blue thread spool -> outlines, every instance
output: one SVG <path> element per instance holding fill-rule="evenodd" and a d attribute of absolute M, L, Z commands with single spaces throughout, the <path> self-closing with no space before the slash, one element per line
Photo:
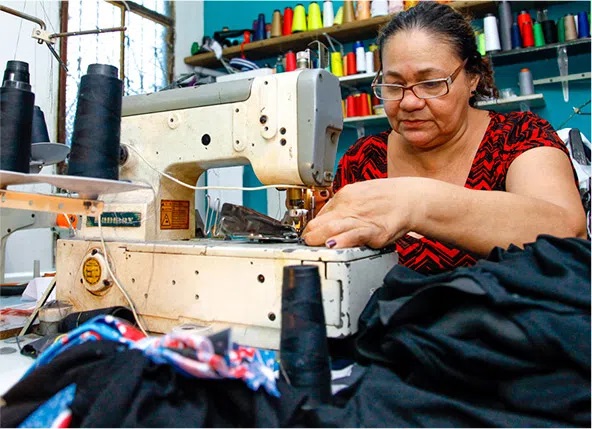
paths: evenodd
<path fill-rule="evenodd" d="M 577 18 L 578 26 L 578 38 L 585 38 L 590 37 L 590 28 L 587 13 L 584 11 L 580 11 L 582 12 L 578 12 Z"/>
<path fill-rule="evenodd" d="M 266 38 L 266 30 L 265 15 L 261 12 L 258 16 L 257 24 L 256 29 L 256 39 L 259 40 L 265 40 Z"/>
<path fill-rule="evenodd" d="M 517 23 L 513 23 L 512 26 L 511 42 L 512 48 L 513 49 L 521 48 L 522 46 L 522 42 L 521 37 L 520 30 Z"/>
<path fill-rule="evenodd" d="M 31 90 L 29 79 L 29 72 L 28 63 L 20 61 L 8 61 L 4 74 L 3 82 L 0 88 L 0 170 L 4 170 L 25 173 L 29 173 L 30 169 L 31 149 L 31 138 L 35 95 Z"/>

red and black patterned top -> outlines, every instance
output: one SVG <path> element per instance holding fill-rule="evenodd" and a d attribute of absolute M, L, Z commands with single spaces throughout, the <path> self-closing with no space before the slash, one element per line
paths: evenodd
<path fill-rule="evenodd" d="M 566 146 L 547 121 L 529 112 L 514 112 L 506 114 L 490 112 L 490 122 L 475 157 L 465 185 L 468 189 L 505 191 L 505 181 L 509 166 L 519 155 L 532 148 L 545 146 L 558 148 L 569 156 Z M 450 270 L 462 266 L 470 266 L 476 263 L 478 255 L 426 237 L 418 238 L 406 235 L 396 241 L 396 249 L 399 255 L 399 263 L 424 274 L 433 274 Z M 391 129 L 378 134 L 361 138 L 347 150 L 339 163 L 333 187 L 335 192 L 350 183 L 387 177 L 387 142 Z"/>

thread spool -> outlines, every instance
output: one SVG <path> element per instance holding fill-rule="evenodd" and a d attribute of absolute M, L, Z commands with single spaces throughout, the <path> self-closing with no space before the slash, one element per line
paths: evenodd
<path fill-rule="evenodd" d="M 28 63 L 20 61 L 7 61 L 3 81 L 0 91 L 0 170 L 29 173 L 30 169 L 31 149 L 31 137 L 35 95 L 31 90 L 31 86 L 29 82 L 29 68 Z"/>
<path fill-rule="evenodd" d="M 480 31 L 477 35 L 477 49 L 481 56 L 485 56 L 486 54 L 486 38 L 484 33 Z"/>
<path fill-rule="evenodd" d="M 118 77 L 118 69 L 114 66 L 102 64 L 90 64 L 87 70 L 87 74 L 82 77 L 79 88 L 68 171 L 68 175 L 92 177 L 105 179 L 118 180 L 119 176 L 119 168 L 121 113 L 123 86 L 122 82 Z"/>
<path fill-rule="evenodd" d="M 542 26 L 544 38 L 546 43 L 549 44 L 556 43 L 558 42 L 557 35 L 557 28 L 554 20 L 546 20 L 542 22 Z"/>
<path fill-rule="evenodd" d="M 578 33 L 577 33 L 575 17 L 571 14 L 567 14 L 564 18 L 564 22 L 565 40 L 566 41 L 574 40 L 578 38 Z"/>
<path fill-rule="evenodd" d="M 270 37 L 272 38 L 282 36 L 282 20 L 281 11 L 277 9 L 273 12 L 272 18 L 271 31 Z"/>
<path fill-rule="evenodd" d="M 39 106 L 34 106 L 32 122 L 31 143 L 49 143 L 50 141 L 48 130 L 44 114 Z"/>
<path fill-rule="evenodd" d="M 507 51 L 512 49 L 512 37 L 511 33 L 512 29 L 512 15 L 510 1 L 504 0 L 500 2 L 498 10 L 499 10 L 499 17 L 500 35 L 502 50 Z"/>
<path fill-rule="evenodd" d="M 520 30 L 517 23 L 513 23 L 512 26 L 512 49 L 522 48 L 522 43 Z"/>
<path fill-rule="evenodd" d="M 307 27 L 309 31 L 317 30 L 318 29 L 323 28 L 322 16 L 319 4 L 316 2 L 309 3 L 307 20 L 308 18 L 308 25 Z"/>
<path fill-rule="evenodd" d="M 306 16 L 306 12 L 303 4 L 297 4 L 294 10 L 292 26 L 292 33 L 303 32 L 307 31 Z"/>
<path fill-rule="evenodd" d="M 346 111 L 347 117 L 353 117 L 357 116 L 357 109 L 356 100 L 354 95 L 350 95 L 346 97 Z"/>
<path fill-rule="evenodd" d="M 501 50 L 501 47 L 497 22 L 496 16 L 490 13 L 485 16 L 484 21 L 485 45 L 486 52 L 497 52 Z"/>
<path fill-rule="evenodd" d="M 336 14 L 334 18 L 334 25 L 341 25 L 343 22 L 343 6 L 340 6 L 338 9 Z"/>
<path fill-rule="evenodd" d="M 388 1 L 386 0 L 372 0 L 371 5 L 371 17 L 382 16 L 388 15 Z"/>
<path fill-rule="evenodd" d="M 357 66 L 356 57 L 355 53 L 351 52 L 349 52 L 346 56 L 347 75 L 355 75 L 357 72 Z"/>
<path fill-rule="evenodd" d="M 331 52 L 331 71 L 335 76 L 339 77 L 343 76 L 343 61 L 340 52 Z"/>
<path fill-rule="evenodd" d="M 521 96 L 534 94 L 534 87 L 532 75 L 528 68 L 522 68 L 519 74 L 519 80 L 520 94 Z"/>
<path fill-rule="evenodd" d="M 290 7 L 286 7 L 284 10 L 282 28 L 282 35 L 288 35 L 292 34 L 293 16 L 293 9 Z"/>
<path fill-rule="evenodd" d="M 296 61 L 296 56 L 294 52 L 292 51 L 288 51 L 285 56 L 285 68 L 286 72 L 295 71 L 297 66 Z"/>
<path fill-rule="evenodd" d="M 356 73 L 364 73 L 366 70 L 366 64 L 365 51 L 364 47 L 363 42 L 357 40 L 354 44 L 355 55 L 356 61 Z"/>
<path fill-rule="evenodd" d="M 363 20 L 370 19 L 371 15 L 370 6 L 370 0 L 358 0 L 356 6 L 356 20 L 361 21 L 359 20 Z"/>
<path fill-rule="evenodd" d="M 522 25 L 521 29 L 522 43 L 523 47 L 533 47 L 534 45 L 534 37 L 533 26 L 532 22 L 527 21 Z"/>
<path fill-rule="evenodd" d="M 419 0 L 405 0 L 404 3 L 404 10 L 408 10 L 416 6 L 419 2 Z"/>
<path fill-rule="evenodd" d="M 542 24 L 539 22 L 535 22 L 533 25 L 534 43 L 536 47 L 540 47 L 545 45 L 545 39 L 544 37 Z"/>
<path fill-rule="evenodd" d="M 365 69 L 366 73 L 373 73 L 375 72 L 374 65 L 374 53 L 368 50 L 365 54 Z"/>
<path fill-rule="evenodd" d="M 564 23 L 565 41 L 568 41 L 577 39 L 577 32 L 576 19 L 573 14 L 568 13 L 570 14 L 565 15 L 563 19 L 564 19 Z"/>
<path fill-rule="evenodd" d="M 378 49 L 374 50 L 372 50 L 373 54 L 374 64 L 374 70 L 376 71 L 380 70 L 381 66 L 381 64 L 380 57 Z"/>
<path fill-rule="evenodd" d="M 325 0 L 323 3 L 323 26 L 325 27 L 329 27 L 333 26 L 334 22 L 334 13 L 333 2 L 330 0 Z"/>
<path fill-rule="evenodd" d="M 577 17 L 578 38 L 585 38 L 590 37 L 590 27 L 587 13 L 584 11 L 580 11 L 582 12 L 578 12 Z"/>
<path fill-rule="evenodd" d="M 520 30 L 521 36 L 521 40 L 524 41 L 523 26 L 525 24 L 529 22 L 532 24 L 532 18 L 530 14 L 526 10 L 522 10 L 517 17 L 517 23 Z"/>
<path fill-rule="evenodd" d="M 266 23 L 265 16 L 263 13 L 259 13 L 258 16 L 256 30 L 256 40 L 265 40 L 266 38 Z"/>
<path fill-rule="evenodd" d="M 308 405 L 313 407 L 324 403 L 329 403 L 331 396 L 331 373 L 325 320 L 318 267 L 313 265 L 294 265 L 284 267 L 282 289 L 282 314 L 281 323 L 280 354 L 281 376 L 286 378 L 293 389 L 302 391 L 308 398 Z"/>
<path fill-rule="evenodd" d="M 401 12 L 404 11 L 405 7 L 404 2 L 403 0 L 389 0 L 388 3 L 388 13 L 391 14 L 396 14 Z"/>
<path fill-rule="evenodd" d="M 355 11 L 354 7 L 353 0 L 344 0 L 343 7 L 343 21 L 342 23 L 344 24 L 355 21 L 356 17 L 355 16 Z"/>
<path fill-rule="evenodd" d="M 565 30 L 564 17 L 562 17 L 558 19 L 557 24 L 557 30 L 558 42 L 560 42 L 561 43 L 565 41 Z"/>
<path fill-rule="evenodd" d="M 370 109 L 368 95 L 365 93 L 361 93 L 358 97 L 358 102 L 359 116 L 369 116 L 370 114 Z"/>

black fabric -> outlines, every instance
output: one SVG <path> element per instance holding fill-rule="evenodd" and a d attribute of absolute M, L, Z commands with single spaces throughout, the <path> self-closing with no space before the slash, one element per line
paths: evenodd
<path fill-rule="evenodd" d="M 578 239 L 564 239 L 542 236 L 523 250 L 515 247 L 505 250 L 497 249 L 475 266 L 433 276 L 424 276 L 397 265 L 386 276 L 384 286 L 377 289 L 360 318 L 360 329 L 355 345 L 358 362 L 366 367 L 352 385 L 333 396 L 331 404 L 310 408 L 303 393 L 280 381 L 281 399 L 271 398 L 261 390 L 253 392 L 240 381 L 187 379 L 178 375 L 169 366 L 151 364 L 140 352 L 126 350 L 111 342 L 86 343 L 65 352 L 18 383 L 3 397 L 7 405 L 0 410 L 1 426 L 15 426 L 56 391 L 73 382 L 79 386 L 73 407 L 74 417 L 73 426 L 155 426 L 228 427 L 232 426 L 373 427 L 590 427 L 590 358 L 591 346 L 590 309 L 590 241 Z"/>
<path fill-rule="evenodd" d="M 590 427 L 590 241 L 576 239 L 560 239 L 542 236 L 524 250 L 514 247 L 504 251 L 497 249 L 485 260 L 470 268 L 460 268 L 448 273 L 432 276 L 421 276 L 402 266 L 395 266 L 385 278 L 385 285 L 376 292 L 361 317 L 357 348 L 361 361 L 384 364 L 396 375 L 391 384 L 392 389 L 402 388 L 421 391 L 423 398 L 427 392 L 441 398 L 441 405 L 449 406 L 454 399 L 456 411 L 479 414 L 481 420 L 467 420 L 468 425 L 556 426 L 560 424 Z M 433 410 L 418 401 L 416 412 L 425 417 L 421 425 L 463 425 L 462 419 L 433 421 Z M 372 396 L 373 386 L 367 386 L 356 391 L 357 399 Z M 353 420 L 344 425 L 357 425 Z"/>

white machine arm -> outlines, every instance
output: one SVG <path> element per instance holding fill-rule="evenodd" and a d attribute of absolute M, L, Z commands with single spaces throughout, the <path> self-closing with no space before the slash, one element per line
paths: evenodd
<path fill-rule="evenodd" d="M 121 137 L 123 152 L 123 164 L 120 170 L 120 179 L 148 182 L 155 191 L 156 198 L 145 191 L 141 198 L 135 198 L 128 193 L 124 196 L 104 196 L 104 200 L 110 203 L 153 200 L 148 210 L 153 215 L 163 209 L 163 202 L 186 208 L 175 212 L 187 213 L 187 228 L 147 231 L 139 239 L 185 239 L 194 237 L 194 191 L 178 184 L 154 171 L 164 172 L 187 184 L 194 185 L 201 174 L 209 168 L 250 164 L 260 181 L 266 185 L 300 185 L 310 188 L 331 186 L 338 140 L 343 127 L 339 82 L 335 76 L 323 70 L 304 69 L 299 71 L 187 88 L 174 89 L 153 94 L 124 97 L 122 112 Z"/>

